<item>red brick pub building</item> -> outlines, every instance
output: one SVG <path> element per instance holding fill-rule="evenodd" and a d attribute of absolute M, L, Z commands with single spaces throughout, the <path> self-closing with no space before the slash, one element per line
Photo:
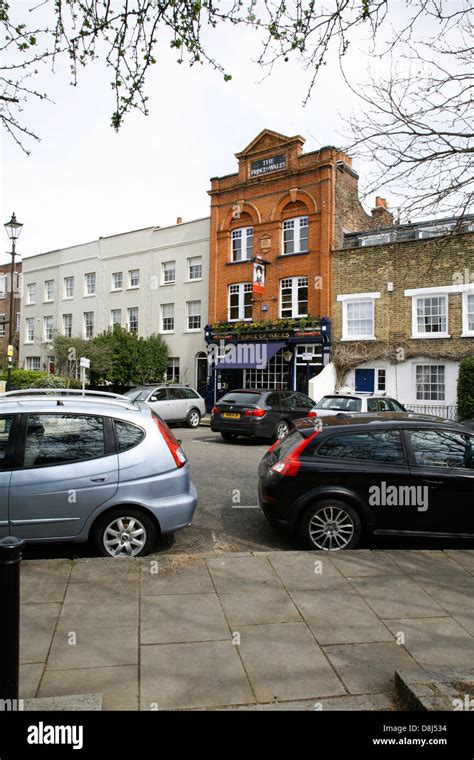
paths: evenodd
<path fill-rule="evenodd" d="M 218 399 L 226 390 L 241 387 L 287 389 L 307 392 L 309 378 L 318 373 L 329 360 L 331 337 L 331 251 L 341 244 L 343 233 L 387 225 L 393 222 L 383 199 L 378 198 L 371 216 L 365 213 L 358 199 L 358 176 L 352 168 L 351 157 L 331 146 L 307 153 L 303 152 L 304 138 L 298 135 L 290 137 L 265 129 L 242 151 L 236 154 L 239 169 L 236 173 L 211 179 L 211 209 L 209 299 L 209 321 L 205 333 L 206 342 L 213 346 L 214 358 L 208 401 Z M 265 273 L 263 293 L 253 286 L 257 264 Z M 241 347 L 230 356 L 229 346 Z M 261 359 L 263 350 L 266 358 L 265 367 Z"/>

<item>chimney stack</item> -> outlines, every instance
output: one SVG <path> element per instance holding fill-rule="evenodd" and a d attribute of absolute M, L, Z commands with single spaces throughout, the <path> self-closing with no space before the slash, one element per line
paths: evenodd
<path fill-rule="evenodd" d="M 375 207 L 371 210 L 372 218 L 380 220 L 381 226 L 385 225 L 389 226 L 393 224 L 393 216 L 389 210 L 386 199 L 376 195 L 375 202 Z"/>
<path fill-rule="evenodd" d="M 178 225 L 182 224 L 183 220 L 182 217 L 177 217 L 176 222 L 177 226 Z"/>

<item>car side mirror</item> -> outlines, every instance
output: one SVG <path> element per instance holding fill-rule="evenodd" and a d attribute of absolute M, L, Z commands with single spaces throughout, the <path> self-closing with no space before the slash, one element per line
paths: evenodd
<path fill-rule="evenodd" d="M 157 401 L 157 397 L 154 395 L 152 395 L 149 399 L 150 402 L 155 402 Z"/>

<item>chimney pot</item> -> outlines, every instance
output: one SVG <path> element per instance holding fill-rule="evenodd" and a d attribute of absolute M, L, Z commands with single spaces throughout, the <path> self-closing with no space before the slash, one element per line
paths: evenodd
<path fill-rule="evenodd" d="M 176 222 L 177 225 L 182 224 L 183 220 L 182 217 L 177 217 Z"/>
<path fill-rule="evenodd" d="M 380 207 L 387 208 L 387 204 L 386 199 L 379 196 L 376 196 L 375 202 L 375 206 L 378 207 Z"/>

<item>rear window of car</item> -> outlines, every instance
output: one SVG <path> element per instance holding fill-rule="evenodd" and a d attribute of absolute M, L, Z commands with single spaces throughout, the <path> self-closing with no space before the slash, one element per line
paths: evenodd
<path fill-rule="evenodd" d="M 287 456 L 298 444 L 302 442 L 303 438 L 302 434 L 298 430 L 294 430 L 285 436 L 275 448 L 273 451 L 280 458 Z"/>
<path fill-rule="evenodd" d="M 262 394 L 252 393 L 244 393 L 229 393 L 225 395 L 220 399 L 218 403 L 223 403 L 249 405 L 247 404 L 253 405 L 258 403 L 262 399 Z"/>
<path fill-rule="evenodd" d="M 199 396 L 193 389 L 189 388 L 182 389 L 183 398 L 199 398 Z"/>
<path fill-rule="evenodd" d="M 143 439 L 145 435 L 144 431 L 136 425 L 119 419 L 114 419 L 115 434 L 116 434 L 118 449 L 119 453 L 125 452 L 139 444 Z"/>
<path fill-rule="evenodd" d="M 319 447 L 316 452 L 318 456 L 337 459 L 370 461 L 392 463 L 404 463 L 405 457 L 400 432 L 396 430 L 385 430 L 387 431 L 343 433 L 330 435 Z"/>
<path fill-rule="evenodd" d="M 358 412 L 360 412 L 362 407 L 362 403 L 361 399 L 355 398 L 336 396 L 326 396 L 316 404 L 316 408 L 328 410 Z"/>

